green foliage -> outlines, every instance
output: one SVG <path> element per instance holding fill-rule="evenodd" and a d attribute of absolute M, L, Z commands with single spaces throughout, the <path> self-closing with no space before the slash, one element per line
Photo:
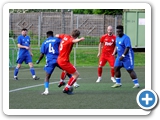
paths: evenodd
<path fill-rule="evenodd" d="M 11 38 L 15 38 L 15 35 L 12 29 L 11 31 L 10 29 L 9 34 L 10 39 Z"/>
<path fill-rule="evenodd" d="M 123 11 L 123 9 L 74 9 L 73 12 L 75 14 L 99 14 L 112 15 L 122 15 Z"/>
<path fill-rule="evenodd" d="M 76 14 L 98 14 L 113 15 L 122 15 L 123 11 L 123 9 L 74 9 L 72 10 L 75 15 Z M 12 13 L 25 13 L 40 12 L 60 12 L 63 10 L 59 9 L 10 9 L 9 12 Z M 64 12 L 67 12 L 72 11 L 70 9 L 63 9 Z"/>

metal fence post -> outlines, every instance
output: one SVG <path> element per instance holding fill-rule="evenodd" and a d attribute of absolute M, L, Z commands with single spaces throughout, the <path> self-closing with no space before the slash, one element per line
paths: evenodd
<path fill-rule="evenodd" d="M 38 45 L 40 48 L 40 44 L 41 32 L 41 16 L 39 16 L 38 23 Z"/>
<path fill-rule="evenodd" d="M 62 17 L 61 21 L 62 33 L 65 33 L 65 14 L 64 16 L 65 12 L 64 14 L 64 9 L 61 9 L 61 13 Z"/>

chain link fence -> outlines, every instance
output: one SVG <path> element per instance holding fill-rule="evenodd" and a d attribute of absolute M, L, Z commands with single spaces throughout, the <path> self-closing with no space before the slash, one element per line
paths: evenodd
<path fill-rule="evenodd" d="M 64 12 L 62 9 L 61 12 L 57 11 L 53 12 L 45 12 L 23 13 L 10 13 L 9 20 L 9 35 L 10 39 L 9 46 L 9 58 L 10 62 L 8 66 L 13 67 L 16 65 L 17 45 L 17 38 L 21 33 L 21 29 L 23 28 L 27 28 L 28 30 L 28 34 L 31 38 L 31 45 L 33 49 L 33 52 L 37 55 L 35 55 L 33 60 L 38 59 L 40 53 L 39 49 L 41 44 L 46 38 L 46 32 L 51 30 L 56 34 L 64 33 L 66 34 L 70 34 L 73 29 L 79 29 L 81 33 L 81 36 L 85 37 L 85 41 L 83 41 L 75 45 L 73 51 L 72 50 L 71 61 L 75 64 L 73 65 L 77 66 L 81 65 L 80 61 L 81 58 L 83 62 L 83 58 L 79 56 L 79 55 L 83 55 L 84 52 L 86 53 L 90 52 L 88 53 L 92 54 L 93 50 L 95 55 L 93 58 L 96 59 L 96 56 L 95 51 L 99 50 L 97 49 L 100 37 L 101 36 L 106 33 L 107 27 L 109 25 L 113 26 L 113 30 L 115 34 L 115 28 L 118 24 L 122 24 L 122 15 L 115 15 L 117 16 L 109 15 L 101 15 L 79 14 L 73 14 L 73 12 Z M 79 53 L 79 52 L 83 50 L 80 48 L 84 47 L 83 52 Z M 87 49 L 87 48 L 91 48 L 92 49 Z M 94 64 L 97 65 L 97 62 Z"/>

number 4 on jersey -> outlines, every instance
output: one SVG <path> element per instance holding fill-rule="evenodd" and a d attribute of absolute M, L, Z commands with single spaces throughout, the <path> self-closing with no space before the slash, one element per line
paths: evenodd
<path fill-rule="evenodd" d="M 55 51 L 54 48 L 52 46 L 50 42 L 49 47 L 49 53 L 53 53 L 54 55 Z"/>

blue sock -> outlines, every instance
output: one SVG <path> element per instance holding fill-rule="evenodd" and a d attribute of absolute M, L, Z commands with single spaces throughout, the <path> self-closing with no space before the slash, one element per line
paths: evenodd
<path fill-rule="evenodd" d="M 67 75 L 70 79 L 72 76 L 72 75 L 67 73 Z"/>
<path fill-rule="evenodd" d="M 19 71 L 19 68 L 16 67 L 14 71 L 14 76 L 17 76 Z"/>
<path fill-rule="evenodd" d="M 49 82 L 44 82 L 44 86 L 45 88 L 49 88 Z"/>
<path fill-rule="evenodd" d="M 30 67 L 30 71 L 33 77 L 34 74 L 35 76 L 35 71 L 33 67 L 31 69 Z"/>
<path fill-rule="evenodd" d="M 139 84 L 138 81 L 138 79 L 134 79 L 132 80 L 134 84 Z"/>
<path fill-rule="evenodd" d="M 116 83 L 120 84 L 121 82 L 121 78 L 116 78 Z"/>

